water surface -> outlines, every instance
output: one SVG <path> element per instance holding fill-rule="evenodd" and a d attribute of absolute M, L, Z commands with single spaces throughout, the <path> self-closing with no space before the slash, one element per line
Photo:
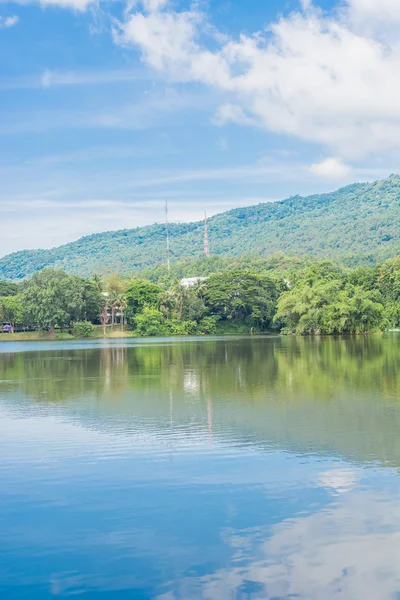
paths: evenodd
<path fill-rule="evenodd" d="M 400 336 L 392 334 L 372 337 L 305 339 L 272 337 L 29 343 L 0 343 L 0 598 L 37 600 L 75 596 L 91 599 L 222 600 L 226 599 L 389 600 L 400 598 L 400 403 Z"/>

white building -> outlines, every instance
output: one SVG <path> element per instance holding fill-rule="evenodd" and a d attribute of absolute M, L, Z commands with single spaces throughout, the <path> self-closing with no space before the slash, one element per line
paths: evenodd
<path fill-rule="evenodd" d="M 193 286 L 197 284 L 198 282 L 207 280 L 209 278 L 205 277 L 194 277 L 190 278 L 184 278 L 180 280 L 180 285 L 186 288 L 192 287 Z"/>

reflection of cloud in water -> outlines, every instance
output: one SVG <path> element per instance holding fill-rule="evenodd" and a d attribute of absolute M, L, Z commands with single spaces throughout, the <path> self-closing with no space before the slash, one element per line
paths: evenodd
<path fill-rule="evenodd" d="M 198 373 L 194 370 L 185 370 L 183 376 L 183 388 L 186 393 L 191 394 L 196 394 L 200 393 L 200 377 Z"/>
<path fill-rule="evenodd" d="M 318 477 L 317 484 L 322 487 L 334 489 L 337 493 L 344 493 L 353 489 L 356 485 L 358 481 L 358 475 L 356 471 L 352 469 L 332 469 L 321 473 Z"/>
<path fill-rule="evenodd" d="M 287 600 L 291 598 L 301 598 L 305 600 L 392 600 L 399 597 L 400 589 L 400 505 L 393 498 L 380 496 L 373 492 L 351 493 L 338 497 L 336 504 L 312 516 L 285 521 L 273 528 L 272 533 L 264 528 L 246 531 L 230 532 L 226 539 L 234 551 L 231 568 L 224 568 L 194 581 L 189 578 L 176 582 L 174 591 L 158 596 L 158 600 L 196 599 L 213 600 L 231 599 L 235 600 L 254 599 Z"/>

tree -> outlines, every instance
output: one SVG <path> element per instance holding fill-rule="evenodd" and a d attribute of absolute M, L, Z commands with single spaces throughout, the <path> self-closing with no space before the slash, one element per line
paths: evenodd
<path fill-rule="evenodd" d="M 384 314 L 384 308 L 382 304 L 376 301 L 374 294 L 360 288 L 355 288 L 346 292 L 350 298 L 342 298 L 347 307 L 347 313 L 343 331 L 351 333 L 362 334 L 373 332 L 381 328 Z"/>
<path fill-rule="evenodd" d="M 105 339 L 106 335 L 106 327 L 109 321 L 109 309 L 107 303 L 104 303 L 100 314 L 100 318 L 101 324 L 103 328 L 103 336 Z"/>
<path fill-rule="evenodd" d="M 151 308 L 158 309 L 161 295 L 163 291 L 159 286 L 148 281 L 140 279 L 134 279 L 129 285 L 126 291 L 125 297 L 126 303 L 126 314 L 130 322 L 134 322 L 136 315 L 143 312 L 145 308 Z"/>
<path fill-rule="evenodd" d="M 0 319 L 10 324 L 11 328 L 11 333 L 14 333 L 15 329 L 15 325 L 18 323 L 21 324 L 23 320 L 24 313 L 20 295 L 16 295 L 14 296 L 8 296 L 0 297 Z"/>
<path fill-rule="evenodd" d="M 257 274 L 249 270 L 237 270 L 221 274 L 211 275 L 207 281 L 203 292 L 205 304 L 211 314 L 216 315 L 223 319 L 229 319 L 247 323 L 251 326 L 267 327 L 271 324 L 276 308 L 276 304 L 280 289 L 284 287 L 282 283 L 267 276 Z"/>
<path fill-rule="evenodd" d="M 96 289 L 93 283 L 75 276 L 70 276 L 59 270 L 45 269 L 34 274 L 31 280 L 24 283 L 21 299 L 27 319 L 29 323 L 53 334 L 55 327 L 66 327 L 77 321 L 94 320 L 99 317 L 105 299 Z"/>
<path fill-rule="evenodd" d="M 386 300 L 392 302 L 396 302 L 400 301 L 400 256 L 385 262 L 378 267 L 378 283 L 379 289 Z"/>
<path fill-rule="evenodd" d="M 106 284 L 106 291 L 108 295 L 108 302 L 111 308 L 111 325 L 114 326 L 116 319 L 116 311 L 120 309 L 121 315 L 121 323 L 123 327 L 123 316 L 125 301 L 125 293 L 127 286 L 126 280 L 122 279 L 118 273 L 112 273 L 108 278 Z"/>
<path fill-rule="evenodd" d="M 359 287 L 361 287 L 365 290 L 372 291 L 379 289 L 378 282 L 379 272 L 377 268 L 363 267 L 359 267 L 349 272 L 347 276 L 347 280 L 348 284 Z"/>
<path fill-rule="evenodd" d="M 170 305 L 173 310 L 170 310 L 170 317 L 176 319 L 186 321 L 194 321 L 198 322 L 204 316 L 206 309 L 203 299 L 199 296 L 200 289 L 197 285 L 189 286 L 182 285 L 179 280 L 175 280 L 168 293 L 168 298 L 170 301 Z"/>
<path fill-rule="evenodd" d="M 163 326 L 163 316 L 161 312 L 155 308 L 149 306 L 145 306 L 142 312 L 138 314 L 135 318 L 136 330 L 139 335 L 144 336 L 154 336 L 161 335 L 166 332 Z"/>
<path fill-rule="evenodd" d="M 319 334 L 366 333 L 376 330 L 382 324 L 383 314 L 383 306 L 376 299 L 374 293 L 352 286 L 345 288 L 345 280 L 339 280 L 325 281 L 321 280 L 312 285 L 301 282 L 293 289 L 283 294 L 278 301 L 278 308 L 275 319 L 283 324 L 283 333 L 308 334 L 321 335 Z"/>
<path fill-rule="evenodd" d="M 181 320 L 182 318 L 184 305 L 187 300 L 189 293 L 189 288 L 182 285 L 179 280 L 176 280 L 171 287 L 170 291 L 175 305 L 177 319 Z"/>
<path fill-rule="evenodd" d="M 340 281 L 327 282 L 321 281 L 314 285 L 301 281 L 291 290 L 286 292 L 279 298 L 277 306 L 277 312 L 275 316 L 275 322 L 281 322 L 284 326 L 284 333 L 311 334 L 318 334 L 322 332 L 323 326 L 324 312 L 327 305 L 336 297 L 340 290 L 342 285 Z"/>
<path fill-rule="evenodd" d="M 73 323 L 73 330 L 76 337 L 90 337 L 94 330 L 95 329 L 93 324 L 89 321 L 82 321 L 78 322 Z"/>
<path fill-rule="evenodd" d="M 103 307 L 106 301 L 102 293 L 99 291 L 95 282 L 86 280 L 75 276 L 69 276 L 68 287 L 70 288 L 71 300 L 74 304 L 71 315 L 75 321 L 94 321 L 98 320 Z"/>
<path fill-rule="evenodd" d="M 104 289 L 104 284 L 103 280 L 99 274 L 93 274 L 92 279 L 92 281 L 94 285 L 96 290 L 101 293 Z"/>
<path fill-rule="evenodd" d="M 1 297 L 8 296 L 15 296 L 18 292 L 18 284 L 9 282 L 0 281 L 0 295 Z"/>
<path fill-rule="evenodd" d="M 124 321 L 124 312 L 126 303 L 125 294 L 122 290 L 118 291 L 114 291 L 110 292 L 108 297 L 108 301 L 111 306 L 112 314 L 111 323 L 113 326 L 116 322 L 117 311 L 121 312 L 120 313 L 120 320 L 121 326 L 123 329 Z"/>

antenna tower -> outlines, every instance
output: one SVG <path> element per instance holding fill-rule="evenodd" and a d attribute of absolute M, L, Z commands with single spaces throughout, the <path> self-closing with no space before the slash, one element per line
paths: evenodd
<path fill-rule="evenodd" d="M 207 217 L 206 212 L 205 210 L 204 217 L 204 254 L 205 256 L 209 256 L 209 243 L 208 234 Z"/>
<path fill-rule="evenodd" d="M 169 233 L 169 229 L 168 208 L 168 202 L 166 199 L 165 204 L 165 218 L 166 238 L 166 246 L 167 262 L 168 276 L 170 276 L 170 248 Z"/>

